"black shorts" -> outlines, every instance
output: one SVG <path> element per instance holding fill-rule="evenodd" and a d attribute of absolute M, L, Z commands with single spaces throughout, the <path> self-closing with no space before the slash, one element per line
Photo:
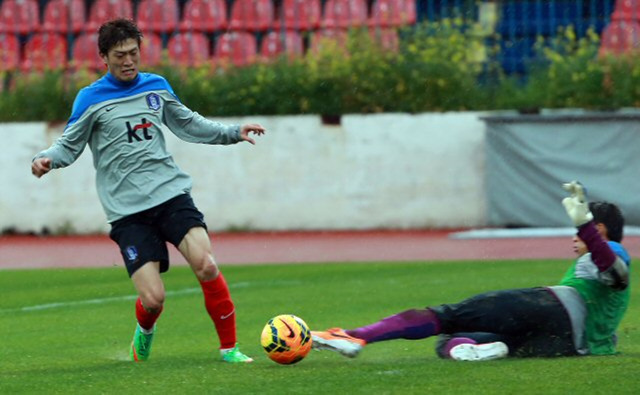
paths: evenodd
<path fill-rule="evenodd" d="M 196 208 L 190 194 L 182 194 L 150 209 L 127 216 L 111 223 L 110 237 L 119 245 L 129 276 L 130 276 L 147 262 L 160 261 L 160 272 L 166 272 L 169 268 L 169 256 L 166 241 L 177 247 L 190 229 L 196 227 L 206 228 L 203 214 Z"/>
<path fill-rule="evenodd" d="M 438 316 L 441 323 L 441 333 L 449 336 L 442 336 L 436 347 L 438 351 L 450 337 L 469 337 L 481 343 L 496 341 L 502 341 L 508 345 L 510 355 L 521 357 L 549 357 L 575 355 L 576 351 L 574 344 L 571 322 L 567 312 L 559 300 L 547 288 L 537 287 L 484 293 L 455 304 L 447 304 L 429 308 Z"/>

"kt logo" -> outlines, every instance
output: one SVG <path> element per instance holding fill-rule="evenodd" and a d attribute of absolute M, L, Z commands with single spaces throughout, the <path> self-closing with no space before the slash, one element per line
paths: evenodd
<path fill-rule="evenodd" d="M 134 141 L 134 139 L 137 141 L 147 140 L 151 140 L 152 138 L 147 129 L 153 126 L 152 122 L 147 122 L 146 118 L 142 118 L 141 123 L 136 125 L 132 127 L 130 123 L 127 120 L 126 124 L 128 132 L 128 142 L 130 143 Z M 142 134 L 143 138 L 140 137 L 136 132 L 142 128 Z"/>

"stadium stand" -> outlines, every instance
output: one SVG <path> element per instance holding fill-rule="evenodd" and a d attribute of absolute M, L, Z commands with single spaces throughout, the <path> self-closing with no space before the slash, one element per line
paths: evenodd
<path fill-rule="evenodd" d="M 188 0 L 184 6 L 182 19 L 180 23 L 180 31 L 212 32 L 226 29 L 228 24 L 227 13 L 227 8 L 225 0 Z"/>
<path fill-rule="evenodd" d="M 265 31 L 273 27 L 274 19 L 274 6 L 272 0 L 236 0 L 232 3 L 230 22 L 230 28 L 236 30 L 259 31 Z"/>
<path fill-rule="evenodd" d="M 131 0 L 96 0 L 92 5 L 90 9 L 88 21 L 85 28 L 86 31 L 96 32 L 102 23 L 114 18 L 121 17 L 129 19 L 133 19 L 133 6 Z"/>
<path fill-rule="evenodd" d="M 616 2 L 614 11 L 611 16 L 611 20 L 616 21 L 640 21 L 640 0 L 617 0 Z"/>
<path fill-rule="evenodd" d="M 0 72 L 16 70 L 20 64 L 20 46 L 18 38 L 13 34 L 0 33 Z"/>
<path fill-rule="evenodd" d="M 0 33 L 14 34 L 22 48 L 31 35 L 37 32 L 64 33 L 71 49 L 82 48 L 83 43 L 75 44 L 77 34 L 84 31 L 94 34 L 101 23 L 114 17 L 135 18 L 147 37 L 151 31 L 160 35 L 162 48 L 168 49 L 168 41 L 177 32 L 207 33 L 207 39 L 217 43 L 216 37 L 229 30 L 250 32 L 259 45 L 259 53 L 262 58 L 271 58 L 283 52 L 293 55 L 299 53 L 302 38 L 302 50 L 318 48 L 321 37 L 337 40 L 340 46 L 346 47 L 346 38 L 335 29 L 369 26 L 371 33 L 386 49 L 399 48 L 398 32 L 386 29 L 410 26 L 420 21 L 459 16 L 477 23 L 481 4 L 491 3 L 495 17 L 491 32 L 499 33 L 494 37 L 487 36 L 488 45 L 497 45 L 502 51 L 495 56 L 507 73 L 527 73 L 527 66 L 537 56 L 532 47 L 538 37 L 546 39 L 556 35 L 559 27 L 574 25 L 579 36 L 584 36 L 587 28 L 594 27 L 597 34 L 602 33 L 602 53 L 619 53 L 635 48 L 637 40 L 637 27 L 634 21 L 640 23 L 640 0 L 585 0 L 581 1 L 559 0 L 515 0 L 467 2 L 455 0 L 169 0 L 0 0 Z M 234 64 L 246 62 L 236 55 Z M 627 23 L 615 23 L 603 30 L 612 21 L 624 21 Z M 202 43 L 199 37 L 194 45 L 199 47 Z M 211 45 L 206 56 L 211 60 Z M 104 67 L 100 61 L 98 70 Z M 42 23 L 37 19 L 42 15 Z M 74 57 L 73 51 L 67 54 Z"/>
<path fill-rule="evenodd" d="M 552 35 L 557 33 L 559 27 L 574 24 L 581 18 L 582 7 L 576 1 L 558 1 L 553 2 L 527 1 L 513 1 L 501 2 L 501 16 L 498 25 L 498 32 L 504 36 L 509 36 Z"/>
<path fill-rule="evenodd" d="M 163 43 L 162 39 L 158 34 L 154 33 L 148 33 L 144 35 L 144 40 L 142 44 L 141 51 L 142 63 L 146 66 L 155 66 L 160 64 L 163 58 Z"/>
<path fill-rule="evenodd" d="M 400 41 L 398 33 L 395 28 L 373 28 L 369 30 L 371 38 L 375 42 L 377 42 L 380 47 L 385 50 L 396 52 L 399 50 Z"/>
<path fill-rule="evenodd" d="M 416 2 L 412 0 L 374 0 L 371 10 L 371 15 L 369 19 L 369 26 L 392 27 L 397 27 L 414 24 L 417 20 L 416 7 Z"/>
<path fill-rule="evenodd" d="M 614 0 L 572 1 L 561 0 L 547 1 L 524 1 L 506 0 L 498 3 L 496 32 L 500 37 L 497 42 L 501 49 L 497 57 L 506 73 L 526 74 L 528 70 L 527 66 L 535 62 L 536 53 L 533 47 L 537 38 L 547 39 L 556 36 L 561 28 L 571 26 L 579 37 L 584 36 L 588 29 L 593 29 L 595 33 L 600 34 L 608 21 L 613 9 Z"/>
<path fill-rule="evenodd" d="M 136 11 L 136 21 L 140 29 L 144 32 L 169 33 L 177 29 L 179 22 L 179 6 L 177 0 L 143 0 L 138 3 Z"/>
<path fill-rule="evenodd" d="M 67 65 L 67 41 L 62 35 L 55 33 L 34 33 L 26 43 L 24 49 L 24 58 L 21 64 L 22 71 L 39 71 L 65 68 Z"/>
<path fill-rule="evenodd" d="M 599 56 L 612 55 L 617 55 L 640 51 L 640 24 L 637 20 L 614 20 L 602 31 L 601 40 L 599 51 Z"/>
<path fill-rule="evenodd" d="M 98 53 L 97 40 L 97 33 L 92 33 L 86 32 L 80 34 L 74 41 L 72 51 L 72 58 L 70 62 L 71 69 L 75 70 L 85 68 L 96 71 L 106 69 L 104 62 Z M 145 33 L 144 40 L 141 49 L 141 56 L 145 66 L 154 66 L 159 64 L 162 59 L 162 40 L 156 33 Z"/>
<path fill-rule="evenodd" d="M 333 29 L 340 28 L 344 29 L 352 27 L 357 27 L 366 25 L 368 21 L 368 9 L 365 0 L 327 0 L 324 5 L 322 24 L 322 27 L 326 29 Z"/>
<path fill-rule="evenodd" d="M 326 47 L 331 47 L 336 46 L 347 52 L 347 48 L 348 34 L 346 30 L 340 29 L 320 29 L 312 33 L 310 40 L 310 50 L 314 53 L 320 52 Z"/>
<path fill-rule="evenodd" d="M 0 9 L 0 33 L 28 34 L 37 31 L 40 26 L 39 16 L 40 14 L 39 6 L 36 0 L 3 0 Z"/>
<path fill-rule="evenodd" d="M 211 58 L 211 48 L 209 40 L 204 33 L 196 32 L 183 32 L 174 34 L 170 37 L 167 45 L 169 60 L 173 63 L 177 65 L 192 67 L 199 67 L 209 62 Z"/>
<path fill-rule="evenodd" d="M 294 30 L 285 30 L 283 31 L 271 31 L 264 36 L 262 40 L 260 54 L 265 59 L 272 59 L 284 54 L 290 57 L 300 56 L 304 54 L 304 42 L 302 37 L 298 31 Z"/>
<path fill-rule="evenodd" d="M 278 15 L 273 27 L 277 29 L 290 29 L 302 31 L 307 31 L 317 29 L 320 25 L 322 14 L 322 9 L 320 0 L 283 0 L 281 7 L 279 9 Z"/>
<path fill-rule="evenodd" d="M 86 20 L 86 8 L 84 0 L 50 0 L 45 4 L 43 15 L 42 31 L 48 32 L 69 33 L 67 32 L 77 33 L 83 30 Z"/>
<path fill-rule="evenodd" d="M 97 33 L 90 33 L 82 33 L 74 40 L 72 48 L 72 58 L 70 62 L 72 69 L 76 69 L 87 68 L 91 70 L 101 70 L 106 68 L 104 62 L 100 56 L 99 57 L 97 42 Z"/>
<path fill-rule="evenodd" d="M 525 74 L 528 70 L 530 63 L 535 56 L 534 45 L 536 41 L 535 37 L 509 37 L 500 41 L 501 55 L 501 64 L 505 71 L 512 73 Z"/>
<path fill-rule="evenodd" d="M 228 64 L 232 64 L 236 66 L 243 66 L 251 63 L 255 61 L 257 56 L 257 42 L 254 35 L 245 31 L 231 31 L 225 33 L 218 37 L 215 45 L 214 58 L 218 63 L 223 65 Z"/>

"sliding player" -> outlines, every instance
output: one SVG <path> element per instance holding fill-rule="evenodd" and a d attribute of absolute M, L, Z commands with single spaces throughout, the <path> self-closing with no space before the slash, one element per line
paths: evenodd
<path fill-rule="evenodd" d="M 615 332 L 627 308 L 629 300 L 629 255 L 620 243 L 623 237 L 624 220 L 618 206 L 607 202 L 586 203 L 583 187 L 577 181 L 563 185 L 570 195 L 561 202 L 578 230 L 574 240 L 574 249 L 578 257 L 557 286 L 518 289 L 484 293 L 455 304 L 446 304 L 420 309 L 408 310 L 381 320 L 370 325 L 350 330 L 336 328 L 321 332 L 312 332 L 313 348 L 333 350 L 349 357 L 355 357 L 367 344 L 396 339 L 421 339 L 436 335 L 442 335 L 437 345 L 437 352 L 441 357 L 469 361 L 482 361 L 510 356 L 525 357 L 541 356 L 545 357 L 579 355 L 607 355 L 615 353 L 616 341 Z"/>

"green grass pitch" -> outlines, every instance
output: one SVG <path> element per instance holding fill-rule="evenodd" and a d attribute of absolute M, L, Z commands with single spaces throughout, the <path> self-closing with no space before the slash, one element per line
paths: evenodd
<path fill-rule="evenodd" d="M 159 321 L 151 359 L 142 365 L 128 362 L 128 348 L 134 329 L 134 290 L 123 268 L 92 269 L 0 270 L 0 394 L 33 393 L 131 394 L 135 393 L 200 394 L 206 393 L 237 394 L 269 393 L 336 394 L 541 394 L 633 394 L 640 388 L 640 308 L 637 271 L 632 276 L 633 293 L 630 308 L 619 330 L 619 356 L 541 359 L 511 359 L 477 363 L 463 363 L 438 359 L 433 352 L 434 339 L 416 341 L 400 340 L 369 345 L 357 359 L 347 359 L 335 353 L 313 351 L 297 365 L 281 366 L 269 360 L 259 344 L 261 330 L 269 318 L 282 313 L 297 314 L 313 329 L 360 326 L 407 308 L 457 301 L 477 293 L 490 290 L 555 284 L 570 264 L 566 261 L 507 261 L 276 265 L 254 266 L 222 266 L 236 304 L 239 342 L 242 350 L 256 359 L 253 364 L 238 366 L 219 363 L 217 337 L 204 308 L 201 293 L 193 275 L 187 267 L 173 267 L 164 277 L 167 293 L 165 310 Z"/>

